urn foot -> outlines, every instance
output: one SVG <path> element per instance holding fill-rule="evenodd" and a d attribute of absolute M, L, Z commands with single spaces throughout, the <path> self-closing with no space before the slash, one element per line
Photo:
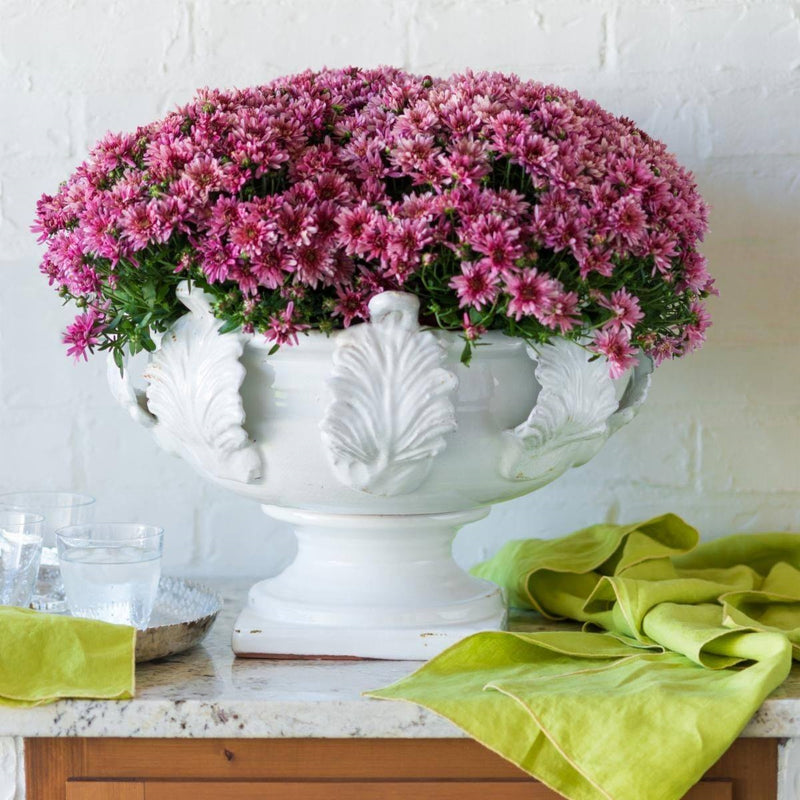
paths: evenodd
<path fill-rule="evenodd" d="M 488 509 L 422 515 L 342 515 L 263 506 L 267 515 L 294 524 L 299 549 L 295 561 L 280 575 L 260 582 L 251 588 L 247 606 L 241 613 L 234 628 L 232 647 L 239 656 L 347 657 L 424 660 L 432 657 L 460 639 L 478 631 L 503 629 L 507 611 L 499 588 L 469 575 L 454 562 L 451 552 L 452 540 L 459 527 L 487 516 Z"/>

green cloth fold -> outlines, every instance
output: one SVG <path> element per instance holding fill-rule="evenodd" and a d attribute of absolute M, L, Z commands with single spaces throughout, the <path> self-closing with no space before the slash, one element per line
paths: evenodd
<path fill-rule="evenodd" d="M 0 705 L 21 706 L 34 706 L 64 698 L 122 699 L 133 698 L 135 682 L 135 628 L 73 617 L 48 614 L 15 607 L 0 606 Z"/>
<path fill-rule="evenodd" d="M 488 632 L 469 636 L 392 686 L 367 693 L 371 697 L 413 701 L 449 719 L 479 741 L 571 800 L 678 800 L 729 747 L 764 700 L 790 673 L 793 653 L 800 660 L 800 534 L 743 534 L 700 545 L 697 531 L 673 514 L 632 525 L 596 525 L 557 540 L 511 541 L 493 558 L 472 572 L 504 587 L 514 607 L 535 610 L 554 620 L 571 619 L 584 623 L 584 631 Z"/>

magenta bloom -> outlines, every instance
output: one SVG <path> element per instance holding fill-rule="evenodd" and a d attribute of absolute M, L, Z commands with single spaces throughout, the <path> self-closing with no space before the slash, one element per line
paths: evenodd
<path fill-rule="evenodd" d="M 147 204 L 140 203 L 124 210 L 120 216 L 121 235 L 130 245 L 133 251 L 137 251 L 146 247 L 155 235 L 155 222 Z"/>
<path fill-rule="evenodd" d="M 600 295 L 597 301 L 599 305 L 611 311 L 612 316 L 604 326 L 610 330 L 617 331 L 623 328 L 629 334 L 644 317 L 644 313 L 641 310 L 639 300 L 628 292 L 624 287 L 612 293 L 609 298 Z"/>
<path fill-rule="evenodd" d="M 284 310 L 270 320 L 269 327 L 266 333 L 266 338 L 271 341 L 275 342 L 279 345 L 289 343 L 298 344 L 298 338 L 297 334 L 308 328 L 308 325 L 299 323 L 294 320 L 294 302 L 290 301 L 287 305 Z"/>
<path fill-rule="evenodd" d="M 524 270 L 521 274 L 506 278 L 506 290 L 511 298 L 508 304 L 508 313 L 519 321 L 523 316 L 532 315 L 541 319 L 550 312 L 552 304 L 558 293 L 558 286 L 554 280 L 546 275 L 539 273 L 536 268 Z"/>
<path fill-rule="evenodd" d="M 676 337 L 667 336 L 656 340 L 648 349 L 648 353 L 653 360 L 657 367 L 665 360 L 673 358 L 681 353 L 680 341 Z"/>
<path fill-rule="evenodd" d="M 693 321 L 686 328 L 684 332 L 684 348 L 686 352 L 690 352 L 700 347 L 705 340 L 706 331 L 711 323 L 710 317 L 706 309 L 699 302 L 695 302 L 690 305 L 690 310 L 693 316 Z"/>
<path fill-rule="evenodd" d="M 486 265 L 492 269 L 499 271 L 512 268 L 515 262 L 523 253 L 523 248 L 519 241 L 520 232 L 518 228 L 512 226 L 509 221 L 496 216 L 481 215 L 470 227 L 466 232 L 469 245 L 475 251 L 486 256 L 483 260 Z"/>
<path fill-rule="evenodd" d="M 343 325 L 346 328 L 350 326 L 354 320 L 369 320 L 368 304 L 368 300 L 362 292 L 343 289 L 338 289 L 338 298 L 333 310 L 333 316 L 341 316 Z"/>
<path fill-rule="evenodd" d="M 457 291 L 460 307 L 470 305 L 480 310 L 484 305 L 493 303 L 499 294 L 499 274 L 483 261 L 476 263 L 462 263 L 461 274 L 454 277 L 449 281 L 449 286 Z"/>
<path fill-rule="evenodd" d="M 609 215 L 609 224 L 612 235 L 622 242 L 629 245 L 637 245 L 646 233 L 646 227 L 647 217 L 638 198 L 632 195 L 628 195 L 619 199 L 612 208 Z"/>
<path fill-rule="evenodd" d="M 498 73 L 468 71 L 442 80 L 383 67 L 312 70 L 241 90 L 202 89 L 189 103 L 132 132 L 107 134 L 61 187 L 38 200 L 33 230 L 46 249 L 40 268 L 54 288 L 86 310 L 67 332 L 70 355 L 83 358 L 96 346 L 134 349 L 150 345 L 150 334 L 165 331 L 184 311 L 174 292 L 178 280 L 189 279 L 212 296 L 215 312 L 230 328 L 256 332 L 279 344 L 295 344 L 302 329 L 335 330 L 367 318 L 366 301 L 380 290 L 403 290 L 418 295 L 423 321 L 476 340 L 486 328 L 535 342 L 557 336 L 594 341 L 617 371 L 640 351 L 657 359 L 685 354 L 701 344 L 709 321 L 703 301 L 716 290 L 699 247 L 707 227 L 707 211 L 692 178 L 659 141 L 572 91 Z"/>
<path fill-rule="evenodd" d="M 486 332 L 486 328 L 480 324 L 476 324 L 472 322 L 468 313 L 464 312 L 462 319 L 462 323 L 464 335 L 468 341 L 476 341 Z"/>
<path fill-rule="evenodd" d="M 596 333 L 591 349 L 603 355 L 608 361 L 611 378 L 617 378 L 623 375 L 626 370 L 636 365 L 638 361 L 636 354 L 636 349 L 631 346 L 627 331 L 621 330 L 602 330 Z"/>
<path fill-rule="evenodd" d="M 83 359 L 88 360 L 87 351 L 92 351 L 93 347 L 99 343 L 103 325 L 103 316 L 93 309 L 87 312 L 77 316 L 72 324 L 68 326 L 63 336 L 62 341 L 69 346 L 66 355 L 74 357 L 76 361 Z"/>
<path fill-rule="evenodd" d="M 706 259 L 698 253 L 691 253 L 687 257 L 684 263 L 683 274 L 683 284 L 687 290 L 692 291 L 698 294 L 705 292 L 716 293 L 716 291 L 713 287 L 713 280 L 708 272 Z"/>
<path fill-rule="evenodd" d="M 580 315 L 578 311 L 579 298 L 575 292 L 562 293 L 554 294 L 551 299 L 548 307 L 541 315 L 541 321 L 552 329 L 558 329 L 560 333 L 565 334 L 577 327 L 580 323 Z"/>

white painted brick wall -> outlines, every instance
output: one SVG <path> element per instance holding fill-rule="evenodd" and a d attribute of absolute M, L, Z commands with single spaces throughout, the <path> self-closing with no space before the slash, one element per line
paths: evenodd
<path fill-rule="evenodd" d="M 166 455 L 114 405 L 106 390 L 101 361 L 75 366 L 64 357 L 58 334 L 69 317 L 36 270 L 40 253 L 28 229 L 38 194 L 53 190 L 107 129 L 129 129 L 188 99 L 197 86 L 245 86 L 309 66 L 393 63 L 416 71 L 442 74 L 468 67 L 506 70 L 583 91 L 610 109 L 635 119 L 695 171 L 702 190 L 712 206 L 711 229 L 705 248 L 723 295 L 711 305 L 715 323 L 704 351 L 658 371 L 648 406 L 594 461 L 533 495 L 496 508 L 488 519 L 463 532 L 455 546 L 460 561 L 474 563 L 509 537 L 559 534 L 597 520 L 630 520 L 673 509 L 714 537 L 735 530 L 800 529 L 800 55 L 800 2 L 717 0 L 137 0 L 0 0 L 0 268 L 6 278 L 0 301 L 0 490 L 70 486 L 96 494 L 101 517 L 155 520 L 168 528 L 166 551 L 168 569 L 189 573 L 268 573 L 291 556 L 292 543 L 284 528 L 263 518 L 256 506 L 207 484 L 182 462 Z"/>

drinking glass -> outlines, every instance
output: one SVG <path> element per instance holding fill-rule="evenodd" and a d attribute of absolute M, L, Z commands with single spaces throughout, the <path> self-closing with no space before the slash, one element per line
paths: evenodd
<path fill-rule="evenodd" d="M 63 587 L 61 581 L 55 537 L 56 530 L 66 526 L 90 521 L 93 517 L 95 499 L 89 495 L 70 492 L 52 491 L 32 491 L 0 494 L 0 507 L 39 514 L 44 517 L 43 532 L 44 541 L 38 576 L 31 604 L 34 609 L 55 613 L 67 611 Z"/>
<path fill-rule="evenodd" d="M 73 615 L 133 626 L 142 629 L 147 626 L 156 597 L 160 574 L 163 539 L 163 529 L 153 526 L 128 523 L 90 523 L 62 528 L 56 534 L 59 561 L 68 607 Z"/>
<path fill-rule="evenodd" d="M 42 549 L 42 536 L 43 516 L 34 514 L 10 510 L 0 510 L 0 605 L 20 606 L 27 607 L 31 600 L 36 580 Z"/>

